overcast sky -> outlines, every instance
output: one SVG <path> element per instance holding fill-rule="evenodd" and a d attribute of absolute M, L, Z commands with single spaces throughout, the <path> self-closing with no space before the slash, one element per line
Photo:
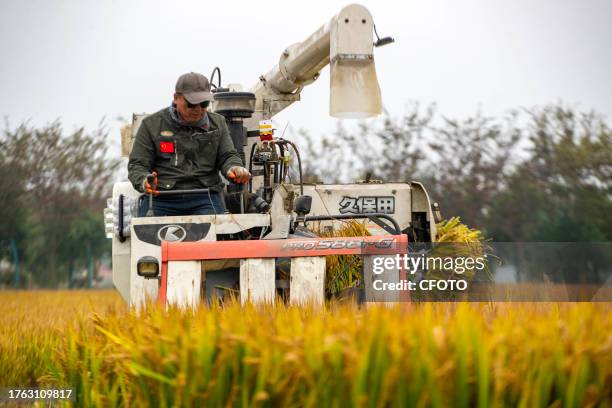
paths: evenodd
<path fill-rule="evenodd" d="M 324 1 L 135 1 L 125 0 L 25 1 L 1 0 L 0 18 L 0 115 L 7 117 L 13 126 L 25 120 L 38 125 L 60 118 L 69 130 L 81 124 L 93 129 L 104 116 L 115 130 L 118 125 L 117 116 L 131 117 L 132 112 L 153 112 L 170 103 L 176 78 L 183 72 L 198 71 L 208 76 L 214 66 L 221 66 L 223 83 L 238 82 L 248 89 L 275 64 L 284 48 L 307 37 L 350 2 Z M 411 0 L 405 1 L 362 1 L 372 14 L 380 35 L 395 37 L 396 43 L 375 50 L 375 59 L 385 109 L 400 116 L 409 100 L 438 103 L 440 112 L 447 116 L 462 117 L 473 114 L 480 108 L 485 114 L 498 115 L 510 108 L 527 107 L 561 100 L 580 109 L 595 109 L 612 119 L 612 0 Z M 276 117 L 277 128 L 289 122 L 293 128 L 306 128 L 315 136 L 335 129 L 336 120 L 328 116 L 329 72 L 327 67 L 318 81 L 303 90 L 301 101 Z"/>

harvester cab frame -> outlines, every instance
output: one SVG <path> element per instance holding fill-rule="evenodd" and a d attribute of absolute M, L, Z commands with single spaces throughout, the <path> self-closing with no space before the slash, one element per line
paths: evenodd
<path fill-rule="evenodd" d="M 305 184 L 302 179 L 301 159 L 297 143 L 274 135 L 271 119 L 278 113 L 300 99 L 301 88 L 314 82 L 323 68 L 330 64 L 330 114 L 342 118 L 359 118 L 375 116 L 381 112 L 381 97 L 374 64 L 373 47 L 394 41 L 387 37 L 373 42 L 374 26 L 372 17 L 365 7 L 354 4 L 346 7 L 304 41 L 290 46 L 282 52 L 278 63 L 246 93 L 238 84 L 222 87 L 220 69 L 214 68 L 219 75 L 211 110 L 225 117 L 233 143 L 253 177 L 248 186 L 227 184 L 224 193 L 227 211 L 223 214 L 161 217 L 154 216 L 138 217 L 139 199 L 155 200 L 153 195 L 143 196 L 126 181 L 115 184 L 105 212 L 106 234 L 112 241 L 113 283 L 129 306 L 140 307 L 153 300 L 163 305 L 177 304 L 181 307 L 196 307 L 202 300 L 237 292 L 241 302 L 274 302 L 278 295 L 290 303 L 322 303 L 325 297 L 325 256 L 330 255 L 362 255 L 364 261 L 363 276 L 365 299 L 369 301 L 398 301 L 401 294 L 377 293 L 366 283 L 373 278 L 371 264 L 374 256 L 393 256 L 406 253 L 409 242 L 431 242 L 436 233 L 434 210 L 439 214 L 437 203 L 433 206 L 423 185 L 417 182 L 363 182 L 348 184 Z M 349 220 L 364 221 L 370 236 L 322 238 L 316 232 L 338 229 Z M 134 114 L 132 124 L 122 129 L 122 154 L 129 155 L 133 138 L 146 114 Z M 404 270 L 392 270 L 377 278 L 392 282 L 402 278 Z M 299 183 L 290 181 L 290 166 L 297 159 Z M 201 193 L 208 190 L 162 191 L 161 194 Z M 279 273 L 280 263 L 291 265 L 287 275 Z"/>

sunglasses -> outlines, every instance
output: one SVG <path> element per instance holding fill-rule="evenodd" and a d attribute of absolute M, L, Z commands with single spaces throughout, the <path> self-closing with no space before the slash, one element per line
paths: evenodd
<path fill-rule="evenodd" d="M 194 107 L 199 106 L 202 108 L 207 108 L 209 105 L 210 101 L 205 101 L 198 104 L 193 104 L 189 102 L 185 99 L 185 103 L 186 102 L 188 108 L 196 108 Z"/>

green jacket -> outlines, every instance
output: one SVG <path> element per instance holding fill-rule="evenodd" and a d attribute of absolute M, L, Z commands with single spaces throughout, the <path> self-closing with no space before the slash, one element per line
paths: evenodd
<path fill-rule="evenodd" d="M 164 108 L 144 119 L 138 131 L 129 157 L 128 168 L 128 178 L 136 190 L 143 192 L 143 179 L 154 170 L 158 175 L 158 189 L 162 190 L 203 188 L 208 187 L 211 191 L 218 192 L 222 191 L 224 185 L 219 174 L 219 169 L 225 175 L 232 166 L 244 166 L 235 149 L 224 117 L 215 113 L 208 112 L 210 125 L 208 130 L 181 125 L 172 118 L 168 108 Z"/>

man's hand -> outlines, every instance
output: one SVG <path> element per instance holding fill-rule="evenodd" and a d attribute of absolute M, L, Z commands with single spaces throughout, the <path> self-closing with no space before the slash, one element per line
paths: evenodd
<path fill-rule="evenodd" d="M 229 179 L 236 183 L 241 184 L 247 183 L 250 179 L 251 175 L 247 169 L 243 167 L 239 166 L 234 166 L 230 168 L 227 174 L 228 179 Z"/>
<path fill-rule="evenodd" d="M 152 194 L 155 196 L 159 195 L 159 191 L 157 190 L 158 184 L 157 172 L 151 172 L 153 173 L 146 176 L 146 177 L 143 181 L 143 188 L 144 192 L 148 194 Z"/>

